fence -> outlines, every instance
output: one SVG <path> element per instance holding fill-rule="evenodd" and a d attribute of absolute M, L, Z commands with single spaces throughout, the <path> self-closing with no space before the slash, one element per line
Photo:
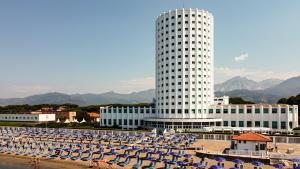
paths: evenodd
<path fill-rule="evenodd" d="M 258 157 L 263 158 L 267 157 L 266 152 L 253 151 L 239 150 L 229 150 L 228 153 L 228 155 L 234 155 L 241 156 L 254 157 Z"/>
<path fill-rule="evenodd" d="M 283 136 L 270 136 L 272 139 L 274 144 L 277 143 L 296 144 L 300 144 L 300 137 Z M 200 139 L 207 140 L 221 140 L 230 141 L 233 135 L 217 134 L 199 134 L 198 138 Z"/>

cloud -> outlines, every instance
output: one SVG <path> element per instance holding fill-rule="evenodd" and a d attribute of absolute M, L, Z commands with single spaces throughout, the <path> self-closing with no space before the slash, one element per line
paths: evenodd
<path fill-rule="evenodd" d="M 282 72 L 280 71 L 262 70 L 256 69 L 258 70 L 250 70 L 243 68 L 234 68 L 222 67 L 219 67 L 215 68 L 215 79 L 216 83 L 224 82 L 225 81 L 233 77 L 238 76 L 246 77 L 253 80 L 258 81 L 259 81 L 272 78 L 285 80 L 286 79 L 300 75 L 300 72 L 294 71 L 286 71 Z"/>
<path fill-rule="evenodd" d="M 234 58 L 235 61 L 238 62 L 242 61 L 248 58 L 248 53 L 242 53 L 242 54 Z"/>

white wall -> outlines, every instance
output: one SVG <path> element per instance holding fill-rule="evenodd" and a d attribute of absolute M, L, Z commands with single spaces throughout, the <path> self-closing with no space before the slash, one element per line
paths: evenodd
<path fill-rule="evenodd" d="M 24 121 L 37 122 L 54 121 L 55 121 L 55 114 L 0 114 L 0 121 Z"/>

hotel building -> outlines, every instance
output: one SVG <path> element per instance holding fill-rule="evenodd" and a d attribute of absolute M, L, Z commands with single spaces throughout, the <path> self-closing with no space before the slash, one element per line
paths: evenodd
<path fill-rule="evenodd" d="M 298 107 L 286 105 L 267 105 L 263 104 L 249 105 L 230 105 L 228 97 L 214 98 L 214 17 L 210 12 L 198 9 L 178 9 L 166 12 L 158 16 L 155 21 L 156 43 L 156 55 L 155 59 L 156 63 L 156 99 L 155 106 L 143 107 L 100 107 L 101 119 L 100 126 L 120 126 L 124 128 L 136 128 L 140 126 L 152 128 L 162 128 L 185 129 L 192 131 L 200 131 L 207 127 L 230 127 L 270 129 L 270 131 L 287 131 L 298 126 Z"/>

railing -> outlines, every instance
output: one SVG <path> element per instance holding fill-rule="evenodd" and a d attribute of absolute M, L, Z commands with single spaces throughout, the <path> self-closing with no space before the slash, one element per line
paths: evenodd
<path fill-rule="evenodd" d="M 238 150 L 229 150 L 228 153 L 230 155 L 244 156 L 251 157 L 259 157 L 263 158 L 267 157 L 266 152 L 254 151 Z"/>
<path fill-rule="evenodd" d="M 282 136 L 270 136 L 273 140 L 274 145 L 276 143 L 296 144 L 300 144 L 300 137 L 296 137 Z M 227 141 L 231 140 L 231 139 L 233 135 L 217 134 L 199 134 L 198 139 L 209 140 L 223 140 Z"/>
<path fill-rule="evenodd" d="M 285 160 L 289 160 L 297 158 L 299 158 L 299 155 L 295 154 L 289 154 L 275 153 L 269 153 L 270 160 L 271 159 L 276 159 Z"/>

